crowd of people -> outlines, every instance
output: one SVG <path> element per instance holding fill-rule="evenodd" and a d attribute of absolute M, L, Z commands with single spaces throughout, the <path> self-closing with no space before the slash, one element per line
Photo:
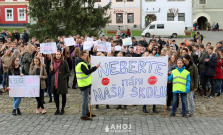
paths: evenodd
<path fill-rule="evenodd" d="M 16 75 L 20 76 L 27 75 L 39 75 L 40 79 L 40 96 L 35 98 L 37 102 L 36 114 L 40 113 L 45 114 L 47 110 L 44 107 L 44 95 L 48 93 L 50 103 L 54 100 L 56 107 L 55 115 L 62 115 L 65 113 L 66 99 L 66 95 L 68 92 L 69 85 L 68 84 L 71 70 L 75 74 L 72 80 L 73 84 L 70 88 L 75 89 L 80 88 L 82 93 L 82 120 L 91 120 L 87 104 L 88 100 L 87 100 L 90 89 L 90 84 L 81 86 L 83 82 L 78 79 L 82 77 L 85 78 L 97 69 L 100 65 L 91 68 L 91 61 L 90 56 L 119 57 L 157 57 L 168 56 L 169 60 L 168 65 L 167 100 L 167 110 L 171 111 L 170 106 L 172 106 L 172 110 L 171 117 L 175 116 L 176 111 L 179 103 L 179 96 L 181 96 L 183 117 L 188 117 L 187 112 L 191 118 L 195 112 L 194 93 L 195 91 L 199 92 L 200 96 L 206 97 L 209 91 L 208 99 L 223 94 L 223 74 L 222 70 L 223 62 L 223 41 L 219 41 L 216 45 L 212 45 L 210 42 L 205 45 L 202 44 L 203 36 L 201 40 L 200 33 L 198 33 L 188 42 L 186 38 L 177 46 L 176 41 L 171 38 L 166 39 L 163 37 L 158 37 L 152 36 L 152 38 L 148 40 L 143 36 L 138 42 L 135 37 L 132 37 L 132 45 L 128 46 L 123 46 L 122 39 L 119 35 L 116 37 L 110 37 L 102 36 L 98 38 L 92 36 L 94 42 L 91 51 L 83 50 L 83 45 L 89 36 L 73 35 L 68 36 L 75 39 L 76 45 L 72 46 L 66 46 L 64 42 L 65 36 L 58 36 L 56 40 L 45 37 L 44 42 L 56 42 L 57 48 L 58 49 L 56 54 L 49 54 L 45 55 L 40 52 L 40 41 L 33 36 L 29 41 L 29 35 L 24 29 L 22 38 L 16 29 L 12 34 L 3 30 L 1 34 L 3 38 L 0 41 L 0 47 L 1 55 L 0 60 L 1 64 L 0 81 L 2 84 L 1 94 L 10 90 L 9 81 L 9 75 Z M 94 46 L 98 40 L 111 42 L 112 49 L 110 53 L 97 51 L 97 46 Z M 19 106 L 22 97 L 13 97 L 13 103 L 14 105 L 12 113 L 14 115 L 22 115 Z M 60 110 L 59 104 L 60 94 L 62 97 L 62 106 Z M 148 113 L 145 104 L 142 108 L 144 113 Z M 120 51 L 115 50 L 115 46 L 122 46 Z M 158 113 L 155 105 L 153 105 L 153 112 Z M 118 105 L 116 109 L 122 109 L 122 105 Z M 99 105 L 96 105 L 95 109 L 99 109 Z M 110 109 L 109 105 L 105 105 L 107 109 Z M 126 104 L 123 109 L 127 109 Z M 81 75 L 78 74 L 82 71 Z"/>

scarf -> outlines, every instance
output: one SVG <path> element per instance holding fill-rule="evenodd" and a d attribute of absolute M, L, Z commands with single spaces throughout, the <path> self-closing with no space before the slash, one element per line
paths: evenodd
<path fill-rule="evenodd" d="M 58 89 L 58 80 L 59 68 L 61 61 L 60 60 L 56 60 L 54 61 L 54 65 L 55 79 L 55 85 L 54 83 L 55 89 Z"/>

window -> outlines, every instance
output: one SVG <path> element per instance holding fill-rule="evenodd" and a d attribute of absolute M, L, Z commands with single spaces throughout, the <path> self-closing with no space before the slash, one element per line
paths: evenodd
<path fill-rule="evenodd" d="M 133 2 L 135 0 L 127 0 L 127 2 Z"/>
<path fill-rule="evenodd" d="M 26 12 L 25 8 L 18 8 L 18 21 L 26 21 Z"/>
<path fill-rule="evenodd" d="M 5 15 L 6 19 L 4 20 L 9 21 L 13 21 L 14 19 L 13 13 L 13 9 L 11 8 L 6 8 L 5 11 Z"/>
<path fill-rule="evenodd" d="M 157 29 L 164 29 L 164 24 L 157 24 Z"/>
<path fill-rule="evenodd" d="M 124 0 L 116 0 L 116 2 L 122 2 Z"/>
<path fill-rule="evenodd" d="M 127 15 L 127 19 L 128 23 L 134 23 L 134 13 L 128 13 Z"/>
<path fill-rule="evenodd" d="M 178 21 L 185 21 L 185 13 L 178 13 Z"/>
<path fill-rule="evenodd" d="M 151 25 L 149 29 L 155 29 L 155 25 Z"/>
<path fill-rule="evenodd" d="M 123 23 L 123 13 L 117 13 L 116 16 L 116 23 Z"/>
<path fill-rule="evenodd" d="M 199 0 L 199 4 L 206 4 L 206 0 Z"/>
<path fill-rule="evenodd" d="M 167 21 L 174 21 L 174 13 L 167 13 Z"/>
<path fill-rule="evenodd" d="M 101 2 L 101 0 L 97 0 L 94 2 Z"/>

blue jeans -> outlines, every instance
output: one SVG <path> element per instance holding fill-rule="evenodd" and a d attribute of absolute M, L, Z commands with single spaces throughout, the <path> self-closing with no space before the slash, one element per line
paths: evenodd
<path fill-rule="evenodd" d="M 19 104 L 20 104 L 22 98 L 20 97 L 13 97 L 13 99 L 14 109 L 18 109 L 19 108 Z"/>
<path fill-rule="evenodd" d="M 177 104 L 179 100 L 179 95 L 181 95 L 182 107 L 182 111 L 184 116 L 185 115 L 187 114 L 186 109 L 187 95 L 187 93 L 173 93 L 173 99 L 172 110 L 172 114 L 176 114 L 177 106 Z"/>
<path fill-rule="evenodd" d="M 86 116 L 86 114 L 91 113 L 89 111 L 88 104 L 89 92 L 90 88 L 85 89 L 87 90 L 81 91 L 82 93 L 82 112 L 81 116 L 84 117 L 82 116 Z"/>
<path fill-rule="evenodd" d="M 216 79 L 214 80 L 215 86 L 215 93 L 220 93 L 221 91 L 221 84 L 222 80 L 220 79 Z"/>
<path fill-rule="evenodd" d="M 221 93 L 223 93 L 223 78 L 222 80 L 221 89 Z"/>
<path fill-rule="evenodd" d="M 6 82 L 7 72 L 5 73 L 3 73 L 2 78 L 3 76 L 2 82 L 3 88 L 5 88 Z"/>
<path fill-rule="evenodd" d="M 48 95 L 50 99 L 51 100 L 52 100 L 51 87 L 51 75 L 48 75 L 47 80 L 47 89 Z"/>

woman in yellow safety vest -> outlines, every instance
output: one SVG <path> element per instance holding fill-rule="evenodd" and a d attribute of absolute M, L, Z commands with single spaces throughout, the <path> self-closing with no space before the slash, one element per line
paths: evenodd
<path fill-rule="evenodd" d="M 189 93 L 190 89 L 190 83 L 191 79 L 190 76 L 190 72 L 186 70 L 183 61 L 183 59 L 178 59 L 177 62 L 177 68 L 171 72 L 168 73 L 168 81 L 173 83 L 173 99 L 172 108 L 172 112 L 170 116 L 171 117 L 175 117 L 176 112 L 177 108 L 177 104 L 179 100 L 179 94 L 181 97 L 182 105 L 182 109 L 183 117 L 187 117 L 185 118 L 189 117 L 187 116 L 186 107 L 187 93 Z"/>

